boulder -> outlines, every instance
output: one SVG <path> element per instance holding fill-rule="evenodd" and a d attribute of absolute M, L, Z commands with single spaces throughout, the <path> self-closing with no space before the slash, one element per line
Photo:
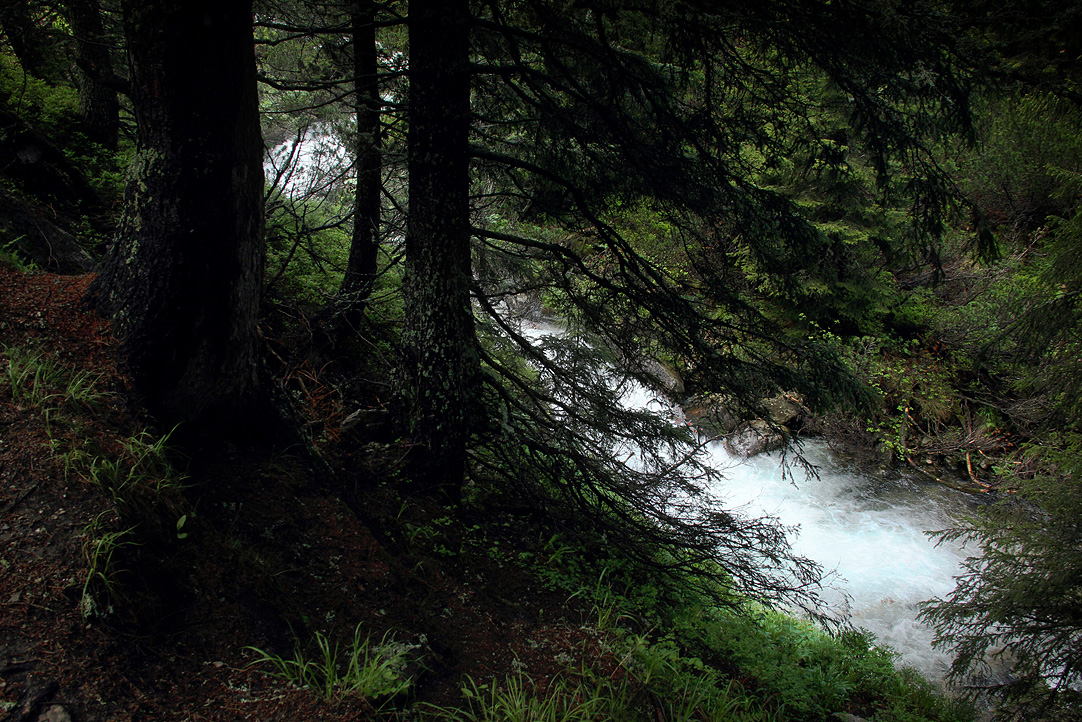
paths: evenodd
<path fill-rule="evenodd" d="M 846 712 L 836 712 L 830 718 L 839 722 L 866 722 L 863 718 L 857 716 Z"/>
<path fill-rule="evenodd" d="M 58 704 L 53 704 L 44 709 L 37 718 L 37 722 L 72 722 L 72 717 L 66 708 Z"/>
<path fill-rule="evenodd" d="M 682 406 L 685 418 L 690 423 L 705 433 L 712 436 L 724 436 L 733 432 L 740 426 L 742 419 L 726 402 L 723 396 L 712 394 L 696 394 L 689 399 Z"/>
<path fill-rule="evenodd" d="M 535 293 L 521 293 L 507 296 L 504 301 L 508 314 L 513 318 L 536 322 L 540 322 L 544 318 L 543 307 L 540 295 Z"/>
<path fill-rule="evenodd" d="M 65 274 L 80 274 L 88 272 L 94 268 L 95 262 L 79 244 L 75 237 L 55 224 L 39 212 L 35 212 L 28 203 L 4 191 L 0 191 L 0 246 L 10 245 L 43 269 L 51 272 Z"/>
<path fill-rule="evenodd" d="M 808 412 L 799 396 L 793 393 L 784 393 L 775 397 L 763 400 L 761 404 L 771 422 L 777 425 L 785 426 L 791 430 L 801 427 Z"/>
<path fill-rule="evenodd" d="M 633 373 L 646 376 L 653 387 L 663 390 L 669 394 L 683 394 L 685 390 L 683 379 L 674 367 L 642 351 L 632 354 L 624 353 L 620 344 L 602 334 L 605 346 L 613 352 L 617 364 Z"/>
<path fill-rule="evenodd" d="M 670 365 L 652 358 L 646 358 L 641 361 L 642 371 L 648 375 L 658 387 L 670 394 L 683 394 L 685 389 L 683 380 L 677 371 Z"/>
<path fill-rule="evenodd" d="M 997 646 L 987 650 L 979 667 L 965 679 L 965 686 L 972 689 L 993 690 L 1000 690 L 1020 681 L 1013 673 L 1017 663 L 1015 656 L 1005 647 Z"/>
<path fill-rule="evenodd" d="M 731 456 L 746 458 L 781 448 L 786 444 L 788 437 L 783 427 L 774 426 L 761 419 L 756 419 L 741 426 L 733 432 L 726 436 L 723 443 L 726 450 Z"/>
<path fill-rule="evenodd" d="M 0 165 L 6 178 L 15 179 L 30 197 L 49 200 L 50 205 L 70 209 L 80 208 L 82 212 L 91 215 L 105 211 L 105 204 L 84 175 L 60 148 L 18 114 L 9 109 L 0 100 Z"/>

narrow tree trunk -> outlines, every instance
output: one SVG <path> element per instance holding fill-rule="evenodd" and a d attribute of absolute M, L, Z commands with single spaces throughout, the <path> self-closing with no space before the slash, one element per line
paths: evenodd
<path fill-rule="evenodd" d="M 380 137 L 381 125 L 381 98 L 379 92 L 374 0 L 358 0 L 352 7 L 354 81 L 357 135 L 355 165 L 357 182 L 355 199 L 354 222 L 349 260 L 340 291 L 342 298 L 353 307 L 365 301 L 371 292 L 377 273 L 380 215 L 381 173 L 382 158 Z"/>
<path fill-rule="evenodd" d="M 138 137 L 138 150 L 130 171 L 123 216 L 117 238 L 89 295 L 102 311 L 112 316 L 136 386 L 148 405 L 166 423 L 186 422 L 220 429 L 246 410 L 257 386 L 257 320 L 262 278 L 263 184 L 262 149 L 256 89 L 251 0 L 123 0 Z"/>
<path fill-rule="evenodd" d="M 427 451 L 426 463 L 420 467 L 427 481 L 457 496 L 463 480 L 479 374 L 479 364 L 469 291 L 471 278 L 468 187 L 469 177 L 468 135 L 470 118 L 469 55 L 469 0 L 411 0 L 409 17 L 410 79 L 408 153 L 409 205 L 404 286 L 405 318 L 403 342 L 406 361 L 398 383 L 412 435 Z"/>
<path fill-rule="evenodd" d="M 27 0 L 0 0 L 0 22 L 9 45 L 26 73 L 38 78 L 49 79 L 48 64 L 46 57 L 46 50 L 51 44 L 35 22 L 33 10 Z"/>
<path fill-rule="evenodd" d="M 79 113 L 84 131 L 89 139 L 114 151 L 117 147 L 119 124 L 119 104 L 116 91 L 103 83 L 101 78 L 113 78 L 115 74 L 105 35 L 100 6 L 97 0 L 69 0 L 65 4 L 67 17 L 71 25 L 76 44 L 75 80 L 79 93 Z"/>

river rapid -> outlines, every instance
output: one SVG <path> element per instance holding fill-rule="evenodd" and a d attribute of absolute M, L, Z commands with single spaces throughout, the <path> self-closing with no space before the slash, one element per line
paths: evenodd
<path fill-rule="evenodd" d="M 730 507 L 757 516 L 770 515 L 799 530 L 791 541 L 796 552 L 819 563 L 831 575 L 824 597 L 836 610 L 845 614 L 853 627 L 865 629 L 899 653 L 899 665 L 914 667 L 931 680 L 942 679 L 950 664 L 949 654 L 932 648 L 933 630 L 917 620 L 920 602 L 949 594 L 967 551 L 956 544 L 938 544 L 928 533 L 954 526 L 973 510 L 976 501 L 972 496 L 926 480 L 850 467 L 835 458 L 824 441 L 812 439 L 785 454 L 774 452 L 743 459 L 731 457 L 719 440 L 705 445 L 712 466 L 722 472 L 723 479 L 708 490 Z M 687 424 L 680 407 L 664 396 L 629 379 L 619 381 L 624 406 L 650 410 L 669 418 L 673 424 Z M 522 332 L 535 339 L 562 332 L 558 326 L 527 323 Z M 797 452 L 816 469 L 810 477 L 794 459 Z"/>
<path fill-rule="evenodd" d="M 836 462 L 824 442 L 806 441 L 799 452 L 817 468 L 817 476 L 806 478 L 800 469 L 786 469 L 782 455 L 776 452 L 743 460 L 730 457 L 719 441 L 707 445 L 712 465 L 723 473 L 724 480 L 711 489 L 730 509 L 742 508 L 750 514 L 777 516 L 785 525 L 799 527 L 799 533 L 791 540 L 796 551 L 836 573 L 825 597 L 847 614 L 852 625 L 869 631 L 900 654 L 900 663 L 917 668 L 930 679 L 941 679 L 949 664 L 948 654 L 932 649 L 933 632 L 917 620 L 919 602 L 950 593 L 966 551 L 954 545 L 938 545 L 926 533 L 950 527 L 970 511 L 974 501 L 968 494 L 909 477 L 884 478 L 869 470 L 854 469 Z M 280 143 L 266 157 L 266 171 L 289 196 L 320 191 L 337 176 L 348 159 L 342 145 L 324 126 L 303 129 L 294 140 Z M 624 405 L 649 409 L 670 418 L 673 424 L 687 423 L 679 407 L 660 394 L 629 380 L 621 382 Z M 563 332 L 557 325 L 523 322 L 520 331 L 532 339 Z"/>
<path fill-rule="evenodd" d="M 941 679 L 950 663 L 949 654 L 932 648 L 933 630 L 917 620 L 920 602 L 950 593 L 966 551 L 955 545 L 937 544 L 926 533 L 950 527 L 970 511 L 971 501 L 964 493 L 909 477 L 887 478 L 837 464 L 823 441 L 806 442 L 799 453 L 817 467 L 817 476 L 805 477 L 803 470 L 782 468 L 787 462 L 778 453 L 764 454 L 745 460 L 733 460 L 717 441 L 709 445 L 713 464 L 724 472 L 725 479 L 712 490 L 730 506 L 742 506 L 751 513 L 768 514 L 800 529 L 792 541 L 794 550 L 838 574 L 824 597 L 848 614 L 852 626 L 867 629 L 901 655 L 900 664 L 915 667 L 931 679 Z"/>

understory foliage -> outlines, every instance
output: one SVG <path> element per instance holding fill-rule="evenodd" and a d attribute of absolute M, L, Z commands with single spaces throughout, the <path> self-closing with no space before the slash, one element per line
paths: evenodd
<path fill-rule="evenodd" d="M 26 73 L 13 56 L 0 46 L 0 112 L 30 123 L 31 127 L 59 146 L 66 156 L 101 197 L 110 202 L 119 198 L 122 192 L 126 156 L 130 151 L 130 145 L 125 143 L 120 154 L 88 139 L 80 127 L 78 115 L 79 99 L 76 89 L 66 84 L 50 83 Z M 94 236 L 101 230 L 84 220 L 80 229 L 81 241 L 88 246 L 106 239 Z M 17 131 L 8 119 L 0 135 L 4 142 L 15 144 Z"/>
<path fill-rule="evenodd" d="M 622 654 L 621 667 L 614 674 L 585 666 L 570 671 L 540 690 L 528 676 L 512 676 L 480 684 L 470 679 L 461 688 L 467 704 L 458 709 L 425 707 L 420 718 L 458 722 L 570 722 L 610 719 L 647 722 L 659 718 L 676 722 L 727 720 L 734 722 L 772 722 L 820 719 L 827 711 L 857 695 L 875 695 L 884 705 L 870 718 L 882 722 L 930 720 L 956 722 L 972 719 L 966 710 L 943 700 L 932 690 L 931 685 L 911 672 L 894 670 L 888 658 L 851 641 L 830 639 L 819 632 L 801 636 L 783 636 L 773 641 L 780 646 L 764 648 L 771 653 L 788 644 L 805 644 L 832 650 L 822 659 L 785 651 L 774 671 L 778 674 L 757 679 L 773 696 L 766 705 L 757 693 L 740 682 L 725 677 L 696 658 L 684 657 L 671 639 L 654 642 L 630 633 L 614 643 L 614 651 Z M 804 679 L 837 672 L 833 679 L 807 683 Z"/>
<path fill-rule="evenodd" d="M 324 198 L 312 203 L 301 202 L 278 191 L 272 197 L 267 210 L 266 242 L 267 288 L 269 294 L 309 307 L 320 307 L 327 302 L 341 277 L 348 254 L 348 232 L 343 229 L 340 214 L 341 199 Z"/>
<path fill-rule="evenodd" d="M 388 698 L 405 693 L 412 681 L 404 672 L 412 646 L 384 638 L 377 643 L 365 636 L 362 628 L 359 624 L 348 647 L 343 650 L 319 631 L 314 637 L 315 655 L 309 657 L 299 645 L 291 657 L 275 655 L 256 648 L 248 648 L 257 655 L 252 665 L 271 669 L 270 673 L 301 687 L 307 687 L 329 701 L 354 694 L 373 703 L 386 702 Z M 340 664 L 343 657 L 346 661 L 345 665 Z"/>
<path fill-rule="evenodd" d="M 945 699 L 913 670 L 896 670 L 892 651 L 875 646 L 873 637 L 859 630 L 840 629 L 830 633 L 815 623 L 750 602 L 737 609 L 719 603 L 729 592 L 704 578 L 702 585 L 675 584 L 655 569 L 614 554 L 609 557 L 597 582 L 576 592 L 593 602 L 599 629 L 611 635 L 610 643 L 621 670 L 604 674 L 588 666 L 571 670 L 556 688 L 532 702 L 538 706 L 588 702 L 584 710 L 608 719 L 664 719 L 809 720 L 822 718 L 840 710 L 851 710 L 872 720 L 950 720 L 960 722 L 973 718 L 967 704 Z M 495 719 L 474 712 L 507 702 L 516 690 L 513 679 L 502 688 L 497 684 L 467 693 L 473 715 L 453 719 Z M 581 584 L 590 566 L 575 561 L 581 554 L 563 555 L 571 579 Z M 721 672 L 717 661 L 722 658 L 740 669 L 735 678 Z"/>
<path fill-rule="evenodd" d="M 410 6 L 398 1 L 263 0 L 254 4 L 263 136 L 275 150 L 265 161 L 265 194 L 245 210 L 267 233 L 253 233 L 251 286 L 242 292 L 193 290 L 191 298 L 245 298 L 255 316 L 261 292 L 285 311 L 304 360 L 278 359 L 305 383 L 324 371 L 321 343 L 348 374 L 358 405 L 395 408 L 396 433 L 418 454 L 448 437 L 466 460 L 467 485 L 453 468 L 450 495 L 495 508 L 527 506 L 595 562 L 613 549 L 641 575 L 666 574 L 695 599 L 696 621 L 676 625 L 680 643 L 723 651 L 778 699 L 777 713 L 812 718 L 838 710 L 860 690 L 921 696 L 913 679 L 890 676 L 891 657 L 858 632 L 833 636 L 770 610 L 788 605 L 830 622 L 819 597 L 822 568 L 792 552 L 782 523 L 729 510 L 702 492 L 717 479 L 695 437 L 660 414 L 626 408 L 620 397 L 632 382 L 658 385 L 665 362 L 691 391 L 721 396 L 740 420 L 766 416 L 764 399 L 795 392 L 815 411 L 835 409 L 888 460 L 945 466 L 980 490 L 1002 485 L 1018 494 L 942 538 L 974 545 L 956 591 L 924 610 L 946 646 L 956 648 L 955 679 L 969 680 L 992 653 L 1010 659 L 1009 702 L 1075 715 L 1078 663 L 1078 536 L 1082 360 L 1082 116 L 1073 76 L 1075 11 L 1056 1 L 1032 23 L 1021 4 L 990 14 L 982 4 L 662 0 L 636 4 L 542 0 L 460 2 L 463 82 L 431 108 L 411 107 L 410 55 L 430 50 L 406 42 Z M 593 697 L 659 699 L 655 717 L 772 716 L 745 704 L 744 690 L 713 677 L 677 652 L 678 641 L 623 634 L 626 678 L 575 669 L 545 696 L 518 678 L 465 688 L 470 710 L 436 711 L 450 719 L 622 715 Z M 49 414 L 55 451 L 72 477 L 96 484 L 127 512 L 141 514 L 179 483 L 164 459 L 165 438 L 134 434 L 116 459 L 78 438 L 79 428 L 60 412 Z M 101 192 L 119 187 L 114 155 L 86 142 L 77 129 L 78 88 L 24 72 L 9 29 L 0 61 L 0 108 L 55 138 Z M 419 217 L 425 188 L 410 188 L 410 139 L 441 131 L 454 102 L 464 109 L 456 148 L 440 148 L 469 172 L 454 177 L 457 205 L 443 217 Z M 14 403 L 48 406 L 94 384 L 74 375 L 59 392 L 55 369 L 11 348 L 4 355 Z M 111 559 L 131 541 L 118 518 L 86 527 L 87 595 L 112 586 Z M 336 676 L 337 646 L 317 635 L 323 666 L 302 655 L 262 660 L 332 698 L 355 684 Z M 439 262 L 420 280 L 404 253 L 406 232 L 426 224 L 431 257 L 467 259 L 444 287 Z M 424 309 L 406 318 L 425 288 L 456 288 L 452 304 L 468 322 L 451 333 Z M 433 339 L 462 354 L 462 364 L 429 363 L 408 383 L 388 373 Z M 450 388 L 467 389 L 443 420 L 408 403 Z M 357 286 L 343 291 L 352 258 L 369 259 Z M 460 249 L 432 240 L 443 228 L 462 229 Z M 345 655 L 367 660 L 368 643 L 357 635 Z M 61 36 L 64 24 L 51 9 L 38 20 Z M 346 391 L 327 391 L 337 414 Z M 407 683 L 392 674 L 382 681 L 401 692 Z M 188 316 L 225 318 L 224 307 Z M 222 261 L 193 274 L 203 283 Z M 209 212 L 195 203 L 189 221 Z M 560 322 L 538 333 L 540 319 Z M 366 377 L 375 356 L 384 366 Z"/>
<path fill-rule="evenodd" d="M 468 571 L 483 567 L 476 557 L 526 570 L 581 618 L 572 637 L 577 642 L 554 659 L 562 664 L 555 673 L 531 674 L 532 664 L 513 664 L 510 673 L 493 675 L 467 674 L 459 681 L 463 702 L 457 706 L 416 705 L 410 712 L 421 719 L 468 721 L 628 720 L 633 721 L 676 720 L 812 721 L 843 710 L 877 722 L 965 722 L 974 718 L 966 703 L 947 699 L 912 670 L 896 670 L 894 653 L 876 646 L 870 635 L 853 629 L 827 631 L 821 626 L 751 602 L 737 609 L 725 603 L 732 591 L 718 585 L 709 571 L 696 583 L 677 582 L 657 566 L 627 557 L 617 549 L 581 547 L 570 535 L 547 535 L 545 527 L 511 515 L 503 522 L 486 514 L 467 526 L 456 514 L 441 509 L 437 517 L 417 518 L 406 501 L 401 532 L 410 553 L 423 559 L 435 556 Z M 544 627 L 527 633 L 526 645 L 544 647 L 543 637 L 532 638 Z M 482 499 L 465 502 L 477 514 L 488 508 Z"/>
<path fill-rule="evenodd" d="M 106 509 L 97 514 L 83 529 L 82 553 L 86 566 L 77 600 L 83 617 L 93 622 L 111 616 L 123 605 L 133 604 L 127 590 L 130 581 L 127 566 L 144 542 L 157 543 L 183 537 L 184 518 L 180 493 L 185 478 L 168 459 L 168 434 L 160 437 L 145 428 L 121 439 L 110 438 L 94 427 L 100 419 L 117 415 L 117 395 L 102 389 L 102 374 L 71 369 L 55 357 L 54 352 L 28 346 L 0 346 L 0 396 L 8 397 L 17 407 L 40 415 L 48 440 L 46 448 L 64 484 L 94 486 L 107 501 Z"/>
<path fill-rule="evenodd" d="M 1018 494 L 992 507 L 966 525 L 938 534 L 942 542 L 964 542 L 972 555 L 965 561 L 955 589 L 947 598 L 930 601 L 921 614 L 937 628 L 937 643 L 955 652 L 951 676 L 963 686 L 986 690 L 1006 700 L 1003 717 L 1022 719 L 1082 719 L 1082 700 L 1077 689 L 1082 681 L 1082 550 L 1082 468 L 1082 437 L 1074 433 L 1028 451 L 1034 469 L 1018 481 Z"/>

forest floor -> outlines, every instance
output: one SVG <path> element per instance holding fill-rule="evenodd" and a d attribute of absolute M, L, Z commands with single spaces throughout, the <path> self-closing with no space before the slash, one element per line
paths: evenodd
<path fill-rule="evenodd" d="M 525 672 L 541 686 L 580 659 L 615 676 L 621 667 L 603 634 L 589 624 L 586 604 L 509 560 L 520 554 L 543 563 L 544 545 L 525 521 L 462 510 L 453 516 L 429 497 L 406 498 L 393 480 L 403 448 L 340 437 L 323 445 L 324 464 L 267 448 L 231 446 L 189 461 L 182 484 L 165 480 L 139 457 L 148 424 L 126 391 L 106 325 L 80 304 L 91 278 L 0 270 L 0 379 L 0 720 L 74 719 L 78 722 L 117 720 L 348 720 L 386 718 L 409 705 L 461 705 L 460 685 Z M 400 674 L 413 680 L 406 696 L 387 700 L 381 713 L 365 698 L 332 694 L 326 698 L 270 675 L 250 646 L 290 658 L 298 641 L 311 652 L 316 631 L 347 646 L 357 629 L 374 641 L 393 641 L 412 660 Z M 18 376 L 12 352 L 47 360 L 63 374 Z M 101 483 L 110 459 L 126 459 L 128 482 Z"/>

